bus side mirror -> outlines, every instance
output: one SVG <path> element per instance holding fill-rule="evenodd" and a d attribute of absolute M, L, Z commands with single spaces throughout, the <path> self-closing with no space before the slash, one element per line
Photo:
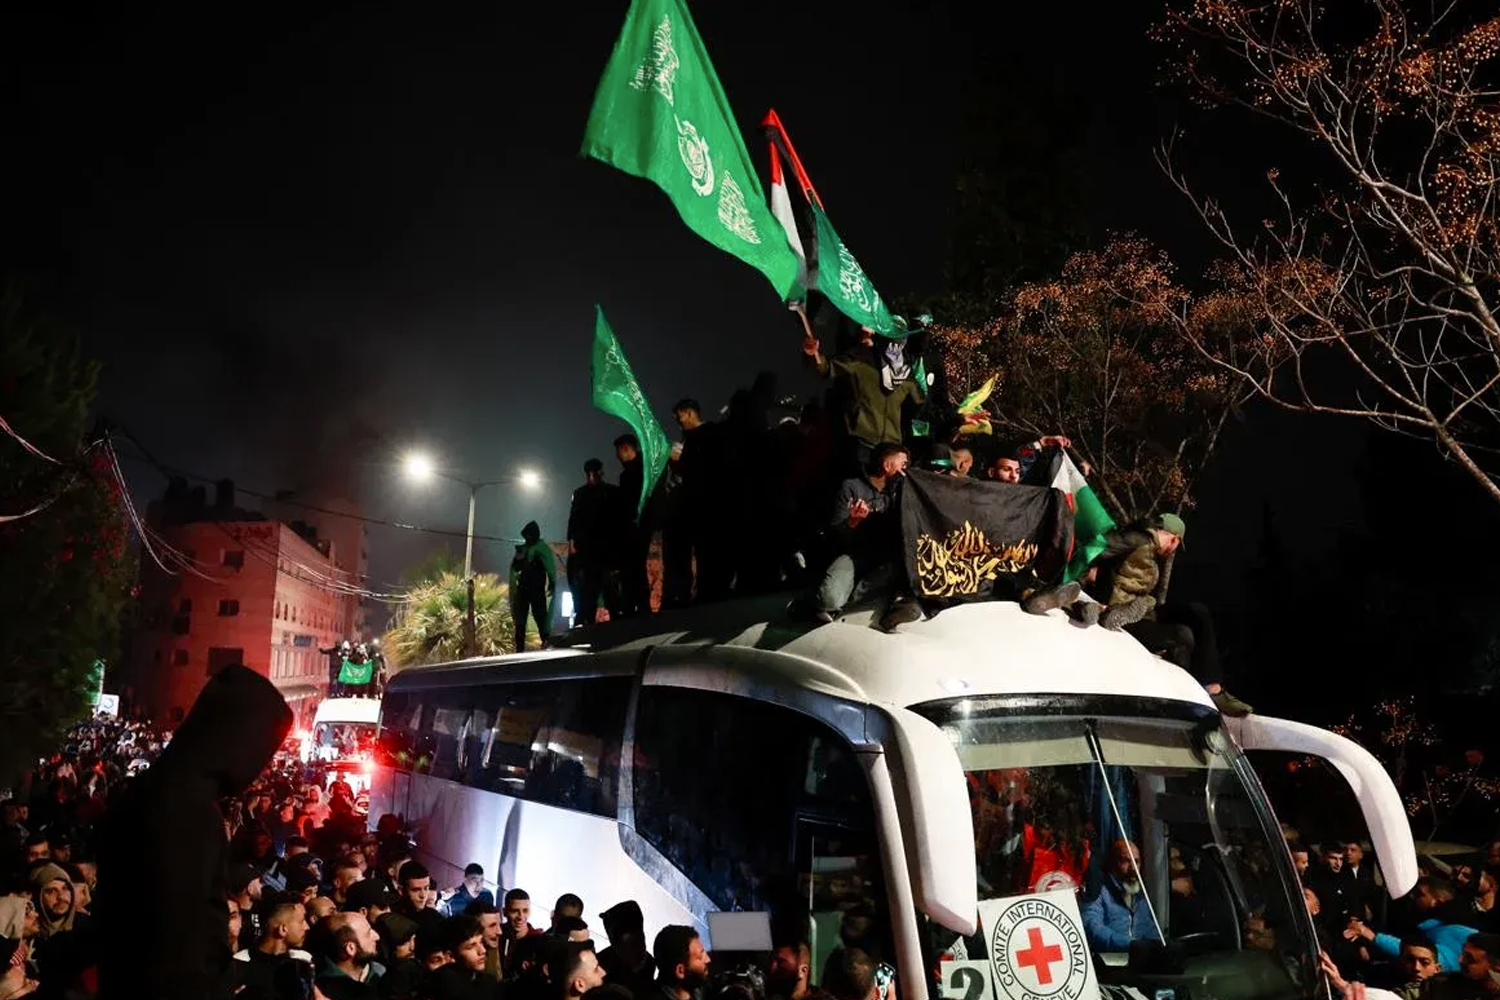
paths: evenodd
<path fill-rule="evenodd" d="M 1308 754 L 1323 759 L 1333 766 L 1350 786 L 1362 812 L 1391 898 L 1402 897 L 1413 888 L 1418 877 L 1415 847 L 1407 814 L 1399 794 L 1385 769 L 1375 757 L 1353 741 L 1326 730 L 1301 723 L 1251 714 L 1243 718 L 1224 718 L 1225 726 L 1244 751 L 1261 750 Z"/>
<path fill-rule="evenodd" d="M 892 775 L 908 868 L 912 880 L 915 905 L 941 926 L 967 936 L 976 933 L 978 926 L 978 884 L 973 820 L 968 789 L 961 762 L 951 742 L 933 722 L 903 708 L 886 708 L 898 752 Z"/>

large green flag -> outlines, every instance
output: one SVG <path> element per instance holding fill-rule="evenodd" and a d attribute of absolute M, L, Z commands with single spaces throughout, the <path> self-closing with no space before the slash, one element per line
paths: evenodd
<path fill-rule="evenodd" d="M 622 419 L 633 429 L 640 443 L 644 477 L 637 513 L 639 519 L 669 459 L 670 445 L 663 429 L 651 410 L 618 341 L 603 314 L 602 307 L 596 305 L 597 318 L 591 363 L 593 405 L 602 411 Z"/>
<path fill-rule="evenodd" d="M 816 221 L 817 267 L 817 282 L 819 289 L 844 315 L 881 335 L 904 340 L 909 331 L 899 326 L 861 267 L 833 228 L 825 213 L 815 203 L 811 208 Z"/>
<path fill-rule="evenodd" d="M 773 217 L 729 105 L 683 0 L 634 0 L 601 79 L 587 125 L 582 152 L 630 174 L 653 181 L 667 193 L 686 224 L 701 237 L 763 272 L 783 299 L 791 298 L 797 285 L 798 262 Z"/>

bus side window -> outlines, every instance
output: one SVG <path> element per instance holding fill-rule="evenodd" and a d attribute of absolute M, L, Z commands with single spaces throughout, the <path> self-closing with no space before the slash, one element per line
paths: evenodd
<path fill-rule="evenodd" d="M 483 779 L 482 763 L 484 751 L 489 735 L 493 728 L 491 713 L 484 708 L 476 708 L 471 713 L 462 731 L 463 737 L 457 747 L 458 757 L 458 779 L 466 785 L 482 787 Z"/>
<path fill-rule="evenodd" d="M 407 693 L 387 693 L 382 704 L 379 735 L 377 743 L 376 758 L 379 764 L 402 771 L 409 771 L 413 762 L 411 756 L 412 745 L 410 725 L 413 706 L 412 696 Z"/>
<path fill-rule="evenodd" d="M 621 743 L 632 678 L 587 678 L 558 685 L 559 696 L 543 728 L 537 734 L 526 784 L 526 798 L 565 808 L 612 818 L 616 817 L 616 794 Z"/>
<path fill-rule="evenodd" d="M 556 684 L 488 685 L 475 691 L 476 705 L 488 715 L 489 727 L 480 739 L 478 764 L 470 763 L 473 783 L 489 791 L 520 798 L 525 796 L 527 778 L 538 733 L 555 696 Z"/>
<path fill-rule="evenodd" d="M 430 737 L 432 760 L 430 773 L 435 777 L 457 781 L 461 776 L 459 764 L 459 750 L 472 709 L 469 703 L 472 698 L 472 692 L 462 688 L 448 688 L 441 691 L 427 732 Z"/>
<path fill-rule="evenodd" d="M 776 921 L 807 921 L 810 894 L 817 909 L 827 911 L 819 926 L 840 928 L 840 913 L 874 913 L 858 929 L 864 941 L 884 938 L 881 915 L 887 912 L 868 785 L 848 743 L 828 726 L 799 712 L 773 704 L 713 692 L 646 686 L 639 697 L 635 732 L 634 811 L 637 832 L 723 910 L 771 910 Z"/>

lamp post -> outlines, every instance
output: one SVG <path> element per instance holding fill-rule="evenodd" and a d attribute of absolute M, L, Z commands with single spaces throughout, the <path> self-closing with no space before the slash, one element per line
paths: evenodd
<path fill-rule="evenodd" d="M 495 480 L 472 481 L 438 470 L 429 457 L 414 452 L 406 457 L 404 465 L 408 477 L 419 482 L 440 478 L 465 486 L 469 491 L 463 574 L 466 582 L 466 612 L 464 650 L 466 658 L 476 655 L 475 584 L 473 569 L 473 546 L 478 492 L 484 487 L 503 485 L 512 481 L 529 491 L 539 488 L 542 482 L 540 474 L 532 469 L 521 469 L 512 477 Z"/>

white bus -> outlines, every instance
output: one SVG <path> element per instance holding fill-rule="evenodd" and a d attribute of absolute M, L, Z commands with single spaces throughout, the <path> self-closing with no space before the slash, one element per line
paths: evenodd
<path fill-rule="evenodd" d="M 1391 895 L 1405 894 L 1416 879 L 1416 857 L 1403 805 L 1378 761 L 1352 742 L 1310 726 L 1259 716 L 1222 720 L 1197 682 L 1121 633 L 1072 627 L 1059 612 L 1037 617 L 1001 602 L 962 606 L 886 635 L 858 616 L 812 629 L 781 621 L 780 602 L 749 601 L 594 627 L 577 648 L 406 669 L 387 687 L 370 816 L 404 816 L 438 885 L 457 885 L 467 862 L 481 863 L 498 888 L 526 888 L 542 925 L 556 896 L 576 891 L 592 916 L 626 898 L 642 905 L 648 939 L 666 923 L 691 923 L 706 935 L 716 911 L 769 911 L 777 922 L 811 919 L 814 956 L 826 954 L 842 933 L 872 949 L 897 969 L 901 1000 L 940 996 L 993 1000 L 1024 996 L 1281 998 L 1319 995 L 1316 939 L 1278 823 L 1243 750 L 1281 750 L 1324 757 L 1353 787 Z M 1133 933 L 1169 941 L 1169 947 L 1078 946 L 1079 904 L 1093 896 L 1121 836 L 1140 849 L 1136 868 L 1149 912 Z M 1062 951 L 1031 931 L 1050 927 L 1062 934 Z"/>

